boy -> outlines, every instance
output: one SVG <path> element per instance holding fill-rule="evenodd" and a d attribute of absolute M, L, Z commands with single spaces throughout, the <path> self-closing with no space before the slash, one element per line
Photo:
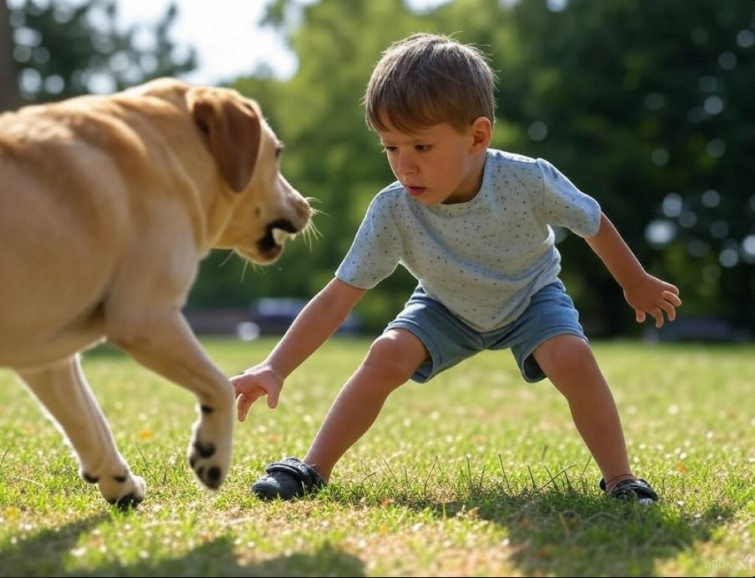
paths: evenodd
<path fill-rule="evenodd" d="M 639 323 L 652 315 L 658 328 L 675 317 L 675 308 L 681 305 L 678 288 L 647 273 L 594 199 L 581 192 L 548 162 L 489 149 L 494 121 L 494 74 L 481 51 L 442 35 L 415 34 L 388 47 L 373 71 L 364 98 L 366 121 L 379 137 L 396 180 L 374 198 L 350 248 L 331 281 L 305 307 L 266 360 L 231 379 L 236 391 L 239 421 L 244 420 L 253 402 L 266 394 L 269 408 L 276 408 L 284 379 L 333 334 L 363 295 L 403 264 L 420 282 L 401 313 L 372 344 L 363 362 L 341 390 L 304 459 L 290 458 L 271 464 L 252 489 L 260 499 L 291 499 L 315 492 L 326 484 L 337 461 L 366 432 L 377 417 L 388 395 L 410 379 L 422 383 L 483 349 L 511 349 L 524 379 L 533 383 L 547 377 L 567 399 L 575 425 L 602 473 L 601 487 L 609 496 L 651 503 L 659 499 L 652 486 L 632 473 L 616 404 L 585 337 L 572 301 L 558 277 L 561 265 L 551 226 L 565 227 L 584 238 L 618 282 Z"/>

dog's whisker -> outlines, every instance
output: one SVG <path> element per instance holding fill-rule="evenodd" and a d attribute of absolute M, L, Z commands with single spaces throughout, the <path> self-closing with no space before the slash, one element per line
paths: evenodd
<path fill-rule="evenodd" d="M 295 235 L 302 235 L 307 246 L 311 250 L 314 240 L 322 237 L 322 233 L 317 227 L 313 219 L 319 215 L 329 216 L 328 214 L 312 207 L 312 203 L 320 200 L 313 197 L 307 197 L 306 200 L 310 204 L 311 212 L 311 216 L 305 228 Z"/>
<path fill-rule="evenodd" d="M 310 250 L 312 249 L 315 239 L 319 236 L 319 232 L 316 230 L 307 230 L 304 235 L 304 239 L 305 243 Z"/>
<path fill-rule="evenodd" d="M 234 251 L 230 250 L 228 253 L 227 257 L 218 265 L 218 268 L 224 267 L 231 258 L 235 255 Z"/>
<path fill-rule="evenodd" d="M 241 273 L 241 282 L 243 283 L 247 268 L 252 268 L 255 273 L 259 273 L 264 272 L 265 266 L 258 263 L 253 262 L 243 258 L 243 267 Z"/>
<path fill-rule="evenodd" d="M 310 250 L 311 249 L 315 240 L 322 237 L 322 232 L 317 228 L 316 224 L 312 221 L 310 221 L 306 228 L 302 232 L 305 242 Z"/>

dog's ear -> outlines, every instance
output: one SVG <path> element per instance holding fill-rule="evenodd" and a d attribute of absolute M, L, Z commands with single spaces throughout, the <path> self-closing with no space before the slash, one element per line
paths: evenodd
<path fill-rule="evenodd" d="M 233 191 L 238 192 L 245 190 L 252 176 L 259 152 L 261 135 L 261 121 L 257 112 L 244 99 L 232 97 L 223 89 L 194 88 L 190 91 L 188 97 L 189 108 L 200 131 L 205 135 L 210 151 L 216 162 L 223 178 Z"/>

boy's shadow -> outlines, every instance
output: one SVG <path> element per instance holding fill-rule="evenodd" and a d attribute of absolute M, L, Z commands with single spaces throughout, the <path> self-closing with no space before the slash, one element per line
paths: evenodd
<path fill-rule="evenodd" d="M 358 577 L 365 576 L 365 570 L 361 560 L 327 544 L 313 553 L 282 556 L 261 562 L 241 566 L 233 547 L 233 537 L 223 536 L 202 544 L 182 556 L 158 560 L 147 558 L 135 563 L 121 563 L 111 560 L 85 571 L 79 567 L 69 571 L 65 570 L 65 562 L 75 548 L 81 534 L 90 532 L 99 525 L 108 523 L 109 515 L 103 514 L 57 528 L 43 530 L 10 546 L 0 550 L 0 576 L 74 576 L 88 578 L 107 576 L 169 576 L 173 577 L 220 576 L 351 576 Z M 28 567 L 29 560 L 38 560 L 33 573 L 20 574 L 18 569 Z"/>
<path fill-rule="evenodd" d="M 418 499 L 416 495 L 398 493 L 392 488 L 391 499 L 394 504 L 430 512 L 443 519 L 459 516 L 478 517 L 505 528 L 508 538 L 507 546 L 513 553 L 510 560 L 517 565 L 523 576 L 572 575 L 600 576 L 607 575 L 632 575 L 649 576 L 657 573 L 657 563 L 674 557 L 695 543 L 709 540 L 717 528 L 733 518 L 734 512 L 729 508 L 713 506 L 701 516 L 670 512 L 662 504 L 646 506 L 615 500 L 550 485 L 533 491 L 528 490 L 517 494 L 507 493 L 506 489 L 471 488 L 463 499 L 442 503 L 432 500 Z M 345 500 L 359 502 L 355 496 Z"/>

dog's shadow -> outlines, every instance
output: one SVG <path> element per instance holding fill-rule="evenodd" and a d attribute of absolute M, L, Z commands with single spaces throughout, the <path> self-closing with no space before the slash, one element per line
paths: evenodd
<path fill-rule="evenodd" d="M 320 577 L 329 575 L 361 577 L 367 575 L 361 560 L 328 544 L 311 553 L 297 553 L 292 555 L 280 556 L 259 563 L 240 564 L 233 546 L 233 537 L 223 536 L 201 544 L 181 556 L 157 559 L 147 557 L 135 563 L 121 562 L 111 556 L 107 562 L 85 569 L 79 566 L 68 569 L 67 560 L 76 549 L 81 535 L 89 532 L 111 519 L 106 513 L 62 526 L 44 530 L 0 549 L 0 577 L 33 576 L 56 576 L 92 578 L 106 576 L 169 576 L 173 577 L 220 576 L 280 576 L 287 575 Z M 33 572 L 19 573 L 19 568 L 28 568 L 30 560 L 38 560 Z"/>

